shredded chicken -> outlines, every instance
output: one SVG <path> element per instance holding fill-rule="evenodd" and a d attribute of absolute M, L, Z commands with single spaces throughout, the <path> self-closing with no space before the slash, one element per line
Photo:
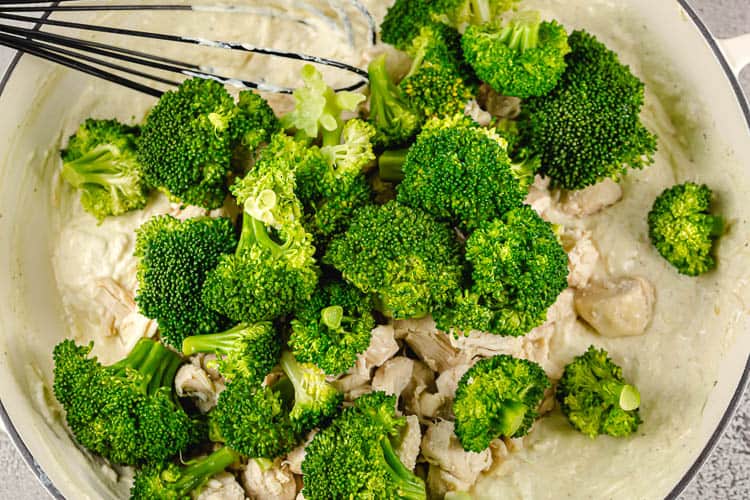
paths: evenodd
<path fill-rule="evenodd" d="M 565 213 L 578 217 L 588 216 L 599 212 L 602 210 L 619 202 L 622 197 L 623 193 L 621 186 L 613 180 L 608 178 L 596 184 L 581 190 L 566 192 L 562 194 L 560 208 Z"/>
<path fill-rule="evenodd" d="M 422 438 L 419 418 L 415 415 L 408 415 L 406 418 L 406 424 L 401 430 L 399 443 L 395 450 L 397 455 L 406 468 L 414 471 L 420 451 L 421 438 Z"/>
<path fill-rule="evenodd" d="M 467 102 L 464 111 L 464 113 L 471 118 L 478 124 L 482 126 L 487 126 L 492 122 L 493 116 L 488 112 L 482 109 L 478 102 L 475 100 L 471 100 Z"/>
<path fill-rule="evenodd" d="M 344 394 L 347 401 L 352 401 L 357 395 L 367 391 L 370 387 L 371 371 L 366 360 L 363 355 L 360 355 L 355 364 L 347 373 L 337 378 L 330 378 L 329 380 L 335 388 Z"/>
<path fill-rule="evenodd" d="M 543 218 L 547 219 L 546 217 L 551 210 L 556 199 L 552 197 L 555 195 L 549 190 L 549 179 L 536 175 L 533 183 L 530 187 L 524 203 L 530 206 Z"/>
<path fill-rule="evenodd" d="M 438 393 L 445 397 L 446 399 L 451 401 L 455 398 L 455 394 L 459 381 L 470 368 L 471 364 L 462 364 L 451 368 L 439 374 L 436 381 Z"/>
<path fill-rule="evenodd" d="M 586 286 L 594 275 L 600 262 L 600 254 L 594 243 L 590 232 L 577 229 L 568 229 L 561 236 L 564 248 L 568 254 L 568 266 L 569 270 L 568 281 L 568 285 L 575 288 L 582 288 Z"/>
<path fill-rule="evenodd" d="M 183 364 L 176 373 L 174 381 L 176 391 L 178 396 L 192 398 L 198 408 L 202 413 L 206 413 L 215 407 L 217 403 L 219 392 L 224 389 L 222 382 L 215 382 L 204 369 L 194 364 Z M 218 383 L 221 387 L 216 387 Z"/>
<path fill-rule="evenodd" d="M 400 348 L 395 338 L 395 332 L 392 325 L 380 325 L 372 330 L 371 343 L 367 350 L 361 355 L 366 362 L 366 368 L 378 367 L 384 364 L 387 360 L 391 358 L 398 352 Z"/>
<path fill-rule="evenodd" d="M 435 322 L 431 315 L 426 316 L 418 319 L 396 320 L 393 323 L 396 339 L 401 340 L 405 339 L 409 333 L 430 332 L 436 331 L 437 329 Z"/>
<path fill-rule="evenodd" d="M 652 319 L 655 301 L 655 291 L 653 285 L 643 277 L 625 278 L 602 284 L 596 284 L 575 292 L 575 309 L 584 320 L 601 335 L 607 337 L 618 337 L 643 335 Z"/>
<path fill-rule="evenodd" d="M 387 361 L 380 367 L 376 371 L 372 381 L 372 389 L 376 391 L 382 391 L 400 397 L 403 392 L 409 384 L 411 380 L 414 367 L 415 361 L 409 358 L 402 356 L 397 356 Z"/>
<path fill-rule="evenodd" d="M 489 468 L 492 464 L 492 457 L 489 449 L 477 453 L 465 451 L 455 435 L 453 422 L 442 420 L 428 426 L 422 441 L 422 452 L 425 459 L 428 463 L 439 468 L 441 473 L 437 476 L 448 485 L 447 491 L 464 490 L 470 489 L 481 473 Z"/>
<path fill-rule="evenodd" d="M 521 100 L 515 97 L 504 96 L 498 93 L 487 84 L 482 84 L 479 89 L 477 100 L 482 107 L 493 116 L 500 118 L 507 118 L 511 119 L 515 118 L 520 114 L 521 106 Z"/>
<path fill-rule="evenodd" d="M 301 475 L 302 471 L 301 467 L 305 457 L 305 450 L 318 431 L 311 431 L 307 436 L 304 442 L 288 453 L 282 463 L 282 465 L 288 468 L 292 473 Z"/>
<path fill-rule="evenodd" d="M 297 487 L 295 478 L 289 468 L 280 464 L 278 460 L 271 466 L 265 469 L 260 466 L 257 460 L 250 459 L 242 474 L 242 483 L 249 498 L 256 500 L 294 500 L 297 494 Z"/>
<path fill-rule="evenodd" d="M 204 486 L 196 498 L 196 500 L 245 500 L 245 492 L 232 474 L 227 472 L 222 472 L 212 477 Z"/>
<path fill-rule="evenodd" d="M 441 372 L 448 369 L 453 366 L 461 364 L 466 360 L 463 354 L 451 345 L 451 335 L 435 330 L 424 330 L 416 332 L 411 332 L 406 336 L 405 341 L 418 357 L 423 361 L 434 371 Z"/>
<path fill-rule="evenodd" d="M 440 396 L 432 393 L 436 390 L 435 383 L 434 372 L 422 361 L 415 360 L 412 370 L 411 378 L 408 384 L 402 392 L 402 400 L 406 413 L 414 414 L 424 419 L 429 419 L 434 418 L 444 401 Z"/>

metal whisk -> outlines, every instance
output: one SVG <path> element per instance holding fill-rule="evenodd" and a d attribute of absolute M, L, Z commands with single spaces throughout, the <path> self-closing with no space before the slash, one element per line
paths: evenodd
<path fill-rule="evenodd" d="M 210 79 L 244 89 L 255 89 L 280 93 L 292 93 L 292 88 L 218 74 L 202 66 L 127 47 L 93 41 L 43 30 L 47 26 L 63 29 L 105 33 L 125 37 L 157 40 L 224 50 L 246 52 L 307 62 L 339 69 L 356 75 L 356 82 L 336 90 L 354 90 L 367 83 L 367 71 L 350 64 L 318 56 L 254 45 L 250 43 L 208 39 L 90 24 L 51 18 L 52 14 L 102 11 L 172 11 L 217 12 L 284 18 L 288 22 L 305 25 L 311 17 L 316 17 L 332 29 L 340 30 L 353 47 L 356 36 L 349 11 L 353 10 L 367 26 L 367 46 L 375 43 L 376 31 L 374 18 L 359 0 L 327 0 L 327 9 L 322 9 L 304 1 L 282 0 L 274 2 L 264 1 L 259 6 L 241 5 L 137 4 L 110 4 L 95 0 L 58 0 L 52 3 L 35 0 L 0 0 L 0 20 L 9 22 L 0 22 L 0 45 L 21 51 L 156 97 L 164 93 L 155 84 L 175 86 L 181 83 L 159 74 L 163 72 Z M 137 81 L 131 77 L 138 77 L 155 83 L 150 84 Z"/>

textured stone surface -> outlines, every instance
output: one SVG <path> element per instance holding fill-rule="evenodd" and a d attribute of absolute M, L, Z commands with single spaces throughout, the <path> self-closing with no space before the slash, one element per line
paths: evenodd
<path fill-rule="evenodd" d="M 731 498 L 750 499 L 750 391 L 746 391 L 745 396 L 738 412 L 712 455 L 683 495 L 681 500 L 715 500 Z M 45 498 L 45 492 L 22 461 L 5 434 L 0 429 L 0 499 L 28 500 Z M 750 32 L 750 10 L 747 0 L 689 0 L 717 37 L 724 38 Z M 743 72 L 742 82 L 746 92 L 750 95 L 750 68 Z M 4 49 L 0 49 L 0 68 L 4 68 L 9 55 Z"/>

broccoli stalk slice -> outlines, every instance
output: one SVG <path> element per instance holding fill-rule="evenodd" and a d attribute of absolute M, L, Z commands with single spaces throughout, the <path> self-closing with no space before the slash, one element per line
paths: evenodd
<path fill-rule="evenodd" d="M 135 199 L 142 196 L 142 189 L 138 177 L 130 172 L 132 165 L 126 161 L 122 161 L 120 152 L 112 146 L 102 145 L 74 160 L 64 162 L 62 170 L 62 177 L 70 184 L 76 188 L 81 188 L 88 184 L 96 185 L 110 192 L 114 205 L 118 205 L 123 199 Z"/>
<path fill-rule="evenodd" d="M 188 337 L 183 341 L 182 348 L 183 355 L 190 356 L 197 353 L 213 353 L 225 355 L 237 348 L 238 343 L 246 336 L 247 332 L 250 327 L 245 323 L 241 323 L 220 333 L 201 335 L 196 335 Z"/>
<path fill-rule="evenodd" d="M 496 418 L 499 424 L 497 429 L 501 429 L 500 434 L 504 436 L 513 436 L 524 423 L 524 419 L 528 411 L 528 407 L 524 404 L 520 402 L 511 400 L 504 400 L 498 409 Z"/>
<path fill-rule="evenodd" d="M 300 432 L 305 432 L 316 426 L 325 418 L 331 415 L 336 409 L 343 398 L 342 394 L 326 381 L 325 374 L 319 367 L 310 363 L 299 363 L 291 352 L 285 350 L 281 355 L 280 365 L 293 389 L 294 397 L 294 404 L 290 412 L 290 416 Z M 289 400 L 283 396 L 284 391 L 280 388 L 283 398 Z"/>
<path fill-rule="evenodd" d="M 199 487 L 208 479 L 212 476 L 224 470 L 230 465 L 239 459 L 239 455 L 230 448 L 225 446 L 205 458 L 194 461 L 188 463 L 188 465 L 180 470 L 179 478 L 167 473 L 165 479 L 173 484 L 173 488 L 183 494 L 187 494 Z"/>
<path fill-rule="evenodd" d="M 399 498 L 407 500 L 423 500 L 426 498 L 424 482 L 411 471 L 405 467 L 394 450 L 390 441 L 387 437 L 383 437 L 380 441 L 380 447 L 382 451 L 382 460 L 391 477 L 394 481 L 399 494 Z"/>
<path fill-rule="evenodd" d="M 317 374 L 313 373 L 311 369 L 314 365 L 308 364 L 307 365 L 299 363 L 291 352 L 286 351 L 281 354 L 280 365 L 294 389 L 294 400 L 295 406 L 308 405 L 313 404 L 319 400 L 317 393 L 321 387 L 320 381 L 314 379 Z M 322 381 L 325 385 L 324 377 Z"/>
<path fill-rule="evenodd" d="M 539 42 L 539 30 L 542 20 L 538 11 L 527 11 L 519 14 L 512 20 L 507 25 L 500 33 L 500 38 L 509 48 L 523 52 L 537 47 Z"/>
<path fill-rule="evenodd" d="M 592 389 L 599 393 L 602 399 L 614 405 L 618 405 L 622 410 L 631 411 L 640 407 L 640 394 L 637 388 L 629 384 L 622 383 L 614 380 L 609 380 L 605 382 L 595 383 Z"/>
<path fill-rule="evenodd" d="M 181 363 L 180 356 L 166 348 L 160 343 L 145 339 L 141 339 L 136 345 L 128 356 L 107 368 L 116 376 L 127 377 L 130 371 L 137 371 L 141 376 L 138 386 L 142 393 L 152 395 L 162 387 L 171 387 L 176 373 Z"/>
<path fill-rule="evenodd" d="M 383 180 L 389 182 L 398 182 L 404 179 L 403 165 L 409 148 L 403 148 L 405 149 L 390 150 L 383 152 L 378 159 L 379 176 Z"/>

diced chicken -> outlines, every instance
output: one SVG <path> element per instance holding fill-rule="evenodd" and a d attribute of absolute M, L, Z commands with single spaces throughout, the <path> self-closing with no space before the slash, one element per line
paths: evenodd
<path fill-rule="evenodd" d="M 439 393 L 432 393 L 425 390 L 419 393 L 415 410 L 415 414 L 424 420 L 430 420 L 440 416 L 447 402 L 447 400 L 445 396 Z"/>
<path fill-rule="evenodd" d="M 461 335 L 457 337 L 450 336 L 449 338 L 452 345 L 462 353 L 466 361 L 464 364 L 468 364 L 470 360 L 480 357 L 489 357 L 501 354 L 512 354 L 518 352 L 521 348 L 522 338 L 518 337 L 506 337 L 478 331 L 472 331 L 465 335 Z"/>
<path fill-rule="evenodd" d="M 470 368 L 471 364 L 463 364 L 451 368 L 439 374 L 436 383 L 438 393 L 445 397 L 448 400 L 454 400 L 455 394 L 459 381 Z"/>
<path fill-rule="evenodd" d="M 611 337 L 619 337 L 643 335 L 651 321 L 655 302 L 655 290 L 649 281 L 641 277 L 622 279 L 600 285 L 593 285 L 575 292 L 575 308 L 579 315 L 602 336 Z"/>
<path fill-rule="evenodd" d="M 357 360 L 356 364 L 344 375 L 337 378 L 328 379 L 334 387 L 345 395 L 345 400 L 350 401 L 356 399 L 356 395 L 365 392 L 369 392 L 371 376 L 370 377 L 371 370 L 367 367 L 367 362 L 361 354 Z"/>
<path fill-rule="evenodd" d="M 367 368 L 378 367 L 382 365 L 389 359 L 393 357 L 398 351 L 400 347 L 396 341 L 394 329 L 392 325 L 380 325 L 372 330 L 371 343 L 367 350 L 361 355 L 366 362 Z"/>
<path fill-rule="evenodd" d="M 411 332 L 406 336 L 405 341 L 418 357 L 423 361 L 434 371 L 441 372 L 449 368 L 460 364 L 465 361 L 465 356 L 451 345 L 451 335 L 437 331 L 428 332 L 422 331 L 420 332 Z"/>
<path fill-rule="evenodd" d="M 569 270 L 568 281 L 568 285 L 575 288 L 581 288 L 587 285 L 596 271 L 600 261 L 599 258 L 600 254 L 593 241 L 589 232 L 577 230 L 572 230 L 563 234 L 562 238 L 564 247 L 568 254 L 568 266 Z"/>
<path fill-rule="evenodd" d="M 449 421 L 439 421 L 429 426 L 423 438 L 421 447 L 423 456 L 429 464 L 439 467 L 443 473 L 440 477 L 451 485 L 447 490 L 468 490 L 476 481 L 481 473 L 489 468 L 492 464 L 491 450 L 487 449 L 479 453 L 466 452 L 461 445 L 454 433 L 454 423 Z"/>
<path fill-rule="evenodd" d="M 410 470 L 414 470 L 420 450 L 421 438 L 422 440 L 419 418 L 415 415 L 408 415 L 406 418 L 406 424 L 402 427 L 400 435 L 400 441 L 395 451 L 401 462 Z"/>
<path fill-rule="evenodd" d="M 407 414 L 415 414 L 422 418 L 432 418 L 437 415 L 437 410 L 442 406 L 443 400 L 438 396 L 431 393 L 435 390 L 435 385 L 434 372 L 424 363 L 417 360 L 413 365 L 411 378 L 408 384 L 402 393 L 402 401 Z"/>
<path fill-rule="evenodd" d="M 283 466 L 276 460 L 271 467 L 265 468 L 261 467 L 257 460 L 250 459 L 242 473 L 242 483 L 249 498 L 256 500 L 294 500 L 297 494 L 297 490 L 296 481 L 293 474 L 287 467 Z"/>
<path fill-rule="evenodd" d="M 381 391 L 400 397 L 402 393 L 410 383 L 414 367 L 415 361 L 409 358 L 402 356 L 397 356 L 387 361 L 380 367 L 376 371 L 372 381 L 372 390 Z"/>
<path fill-rule="evenodd" d="M 478 124 L 482 126 L 488 126 L 491 122 L 493 118 L 491 114 L 487 111 L 483 110 L 477 101 L 472 99 L 473 100 L 468 101 L 463 112 Z"/>
<path fill-rule="evenodd" d="M 477 98 L 478 103 L 488 112 L 493 116 L 500 118 L 507 118 L 511 119 L 515 118 L 520 114 L 521 106 L 521 100 L 515 97 L 503 96 L 498 93 L 487 84 L 481 84 Z"/>
<path fill-rule="evenodd" d="M 175 388 L 178 396 L 192 398 L 201 412 L 206 413 L 216 406 L 220 389 L 223 390 L 223 384 L 219 389 L 215 381 L 210 377 L 206 371 L 194 364 L 185 364 L 180 367 L 175 376 Z"/>
<path fill-rule="evenodd" d="M 292 473 L 301 475 L 302 471 L 301 467 L 305 457 L 305 450 L 315 436 L 317 432 L 316 430 L 309 432 L 304 442 L 288 453 L 282 463 L 282 465 L 288 468 Z"/>
<path fill-rule="evenodd" d="M 563 212 L 578 217 L 592 215 L 618 202 L 622 197 L 623 192 L 620 184 L 611 179 L 607 179 L 581 190 L 565 192 L 562 196 L 560 207 Z"/>
<path fill-rule="evenodd" d="M 530 187 L 524 203 L 530 206 L 543 218 L 547 215 L 556 200 L 556 193 L 551 192 L 549 189 L 549 179 L 536 175 L 534 181 Z"/>
<path fill-rule="evenodd" d="M 302 490 L 300 490 L 297 495 L 295 499 L 296 500 L 305 500 L 305 498 L 303 494 Z"/>
<path fill-rule="evenodd" d="M 196 498 L 196 500 L 245 500 L 245 492 L 232 474 L 227 472 L 222 472 L 212 477 L 205 485 Z"/>
<path fill-rule="evenodd" d="M 396 320 L 393 323 L 396 339 L 400 340 L 405 338 L 410 333 L 417 333 L 424 332 L 429 333 L 437 331 L 437 328 L 434 319 L 429 315 L 418 319 Z"/>

